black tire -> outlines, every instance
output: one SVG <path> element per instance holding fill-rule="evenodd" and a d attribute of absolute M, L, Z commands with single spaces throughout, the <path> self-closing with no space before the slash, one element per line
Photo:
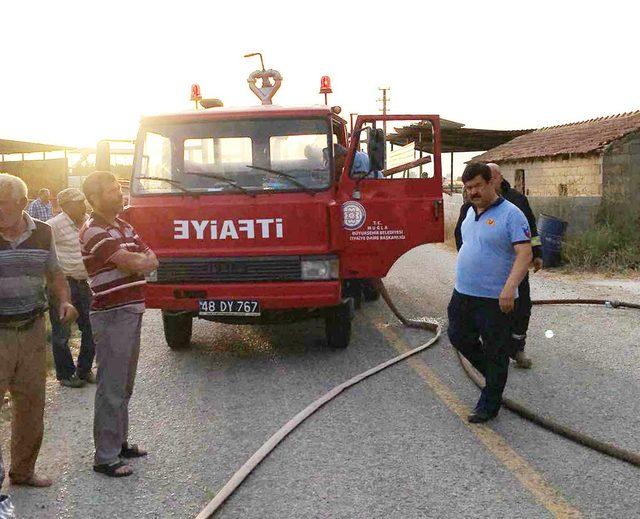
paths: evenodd
<path fill-rule="evenodd" d="M 360 289 L 355 293 L 353 297 L 354 301 L 354 309 L 359 310 L 362 306 L 364 302 L 364 298 L 363 291 Z"/>
<path fill-rule="evenodd" d="M 328 346 L 335 349 L 343 349 L 347 348 L 350 342 L 351 334 L 351 330 L 352 312 L 349 304 L 343 304 L 330 310 L 325 317 L 325 329 Z"/>
<path fill-rule="evenodd" d="M 346 280 L 343 287 L 343 297 L 351 297 L 353 300 L 355 309 L 358 310 L 362 307 L 363 301 L 363 295 L 362 288 L 360 280 L 356 279 L 352 279 L 350 280 Z"/>
<path fill-rule="evenodd" d="M 375 280 L 371 279 L 363 279 L 362 282 L 362 290 L 363 296 L 365 301 L 369 302 L 376 301 L 380 298 L 380 292 L 376 286 Z"/>
<path fill-rule="evenodd" d="M 191 342 L 193 320 L 191 314 L 177 313 L 179 314 L 164 312 L 163 310 L 162 314 L 165 339 L 170 349 L 177 350 L 184 349 L 189 347 Z"/>

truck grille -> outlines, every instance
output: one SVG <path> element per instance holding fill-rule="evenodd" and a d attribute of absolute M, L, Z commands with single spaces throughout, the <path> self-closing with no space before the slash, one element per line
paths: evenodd
<path fill-rule="evenodd" d="M 170 258 L 160 259 L 160 264 L 157 270 L 157 283 L 195 283 L 226 282 L 279 281 L 295 281 L 301 279 L 301 260 L 299 256 L 273 256 L 275 257 L 209 258 Z"/>

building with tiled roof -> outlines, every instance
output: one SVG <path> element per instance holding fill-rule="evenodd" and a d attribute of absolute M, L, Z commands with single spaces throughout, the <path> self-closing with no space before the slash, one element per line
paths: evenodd
<path fill-rule="evenodd" d="M 528 195 L 535 212 L 550 214 L 569 221 L 571 231 L 578 232 L 587 227 L 592 222 L 604 196 L 613 199 L 633 199 L 640 196 L 640 110 L 586 121 L 544 128 L 519 136 L 472 159 L 474 161 L 493 162 L 499 164 L 504 176 L 515 187 Z"/>
<path fill-rule="evenodd" d="M 640 130 L 640 110 L 633 112 L 605 117 L 574 123 L 542 128 L 518 137 L 506 143 L 496 147 L 473 159 L 489 162 L 501 162 L 554 157 L 565 158 L 569 156 L 596 154 L 603 152 L 608 145 L 615 141 Z"/>

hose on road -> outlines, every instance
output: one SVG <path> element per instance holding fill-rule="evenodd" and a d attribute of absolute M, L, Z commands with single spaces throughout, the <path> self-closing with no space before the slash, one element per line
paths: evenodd
<path fill-rule="evenodd" d="M 541 427 L 575 442 L 609 456 L 636 466 L 640 466 L 640 454 L 626 450 L 616 446 L 596 439 L 534 412 L 520 403 L 507 398 L 503 398 L 503 405 L 508 409 Z M 533 301 L 533 305 L 600 305 L 610 308 L 623 308 L 640 309 L 639 304 L 611 300 L 591 299 L 553 299 L 551 300 L 539 300 Z M 456 350 L 457 357 L 465 372 L 478 388 L 484 387 L 484 379 L 460 353 Z"/>
<path fill-rule="evenodd" d="M 327 403 L 347 389 L 381 371 L 407 358 L 431 347 L 439 340 L 441 333 L 441 328 L 438 322 L 424 318 L 415 320 L 404 318 L 397 309 L 381 282 L 379 288 L 382 296 L 398 319 L 407 327 L 416 328 L 433 332 L 434 336 L 430 340 L 418 347 L 386 361 L 358 375 L 335 387 L 301 411 L 269 438 L 241 467 L 197 516 L 196 519 L 206 519 L 212 516 L 226 500 L 242 483 L 249 475 L 277 446 L 287 436 L 310 416 Z"/>
<path fill-rule="evenodd" d="M 271 436 L 240 468 L 197 516 L 196 519 L 207 519 L 212 516 L 254 470 L 287 436 L 316 411 L 350 387 L 399 362 L 431 347 L 438 341 L 441 335 L 441 325 L 436 321 L 425 318 L 415 319 L 408 319 L 402 315 L 391 298 L 381 280 L 377 287 L 387 305 L 404 326 L 428 331 L 434 333 L 433 337 L 424 344 L 380 364 L 350 379 L 334 388 L 301 411 Z M 590 437 L 538 414 L 516 402 L 504 397 L 503 405 L 520 416 L 550 431 L 604 454 L 640 467 L 640 455 Z M 549 305 L 582 304 L 603 305 L 614 308 L 635 308 L 640 309 L 640 305 L 616 301 L 567 299 L 565 300 L 546 300 L 534 301 L 534 305 Z M 456 350 L 460 362 L 465 372 L 478 387 L 482 388 L 484 384 L 483 379 L 467 361 Z"/>

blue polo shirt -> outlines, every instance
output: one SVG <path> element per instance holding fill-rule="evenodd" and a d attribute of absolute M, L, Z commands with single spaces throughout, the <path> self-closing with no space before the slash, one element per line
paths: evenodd
<path fill-rule="evenodd" d="M 525 216 L 516 206 L 500 196 L 497 201 L 478 216 L 474 206 L 470 207 L 462 224 L 461 230 L 463 243 L 457 258 L 455 288 L 459 293 L 471 296 L 498 299 L 511 270 L 516 256 L 513 245 L 530 242 L 531 236 L 529 225 Z"/>
<path fill-rule="evenodd" d="M 369 157 L 366 153 L 356 150 L 354 157 L 353 162 L 351 169 L 351 173 L 364 173 L 369 172 L 370 164 Z"/>

